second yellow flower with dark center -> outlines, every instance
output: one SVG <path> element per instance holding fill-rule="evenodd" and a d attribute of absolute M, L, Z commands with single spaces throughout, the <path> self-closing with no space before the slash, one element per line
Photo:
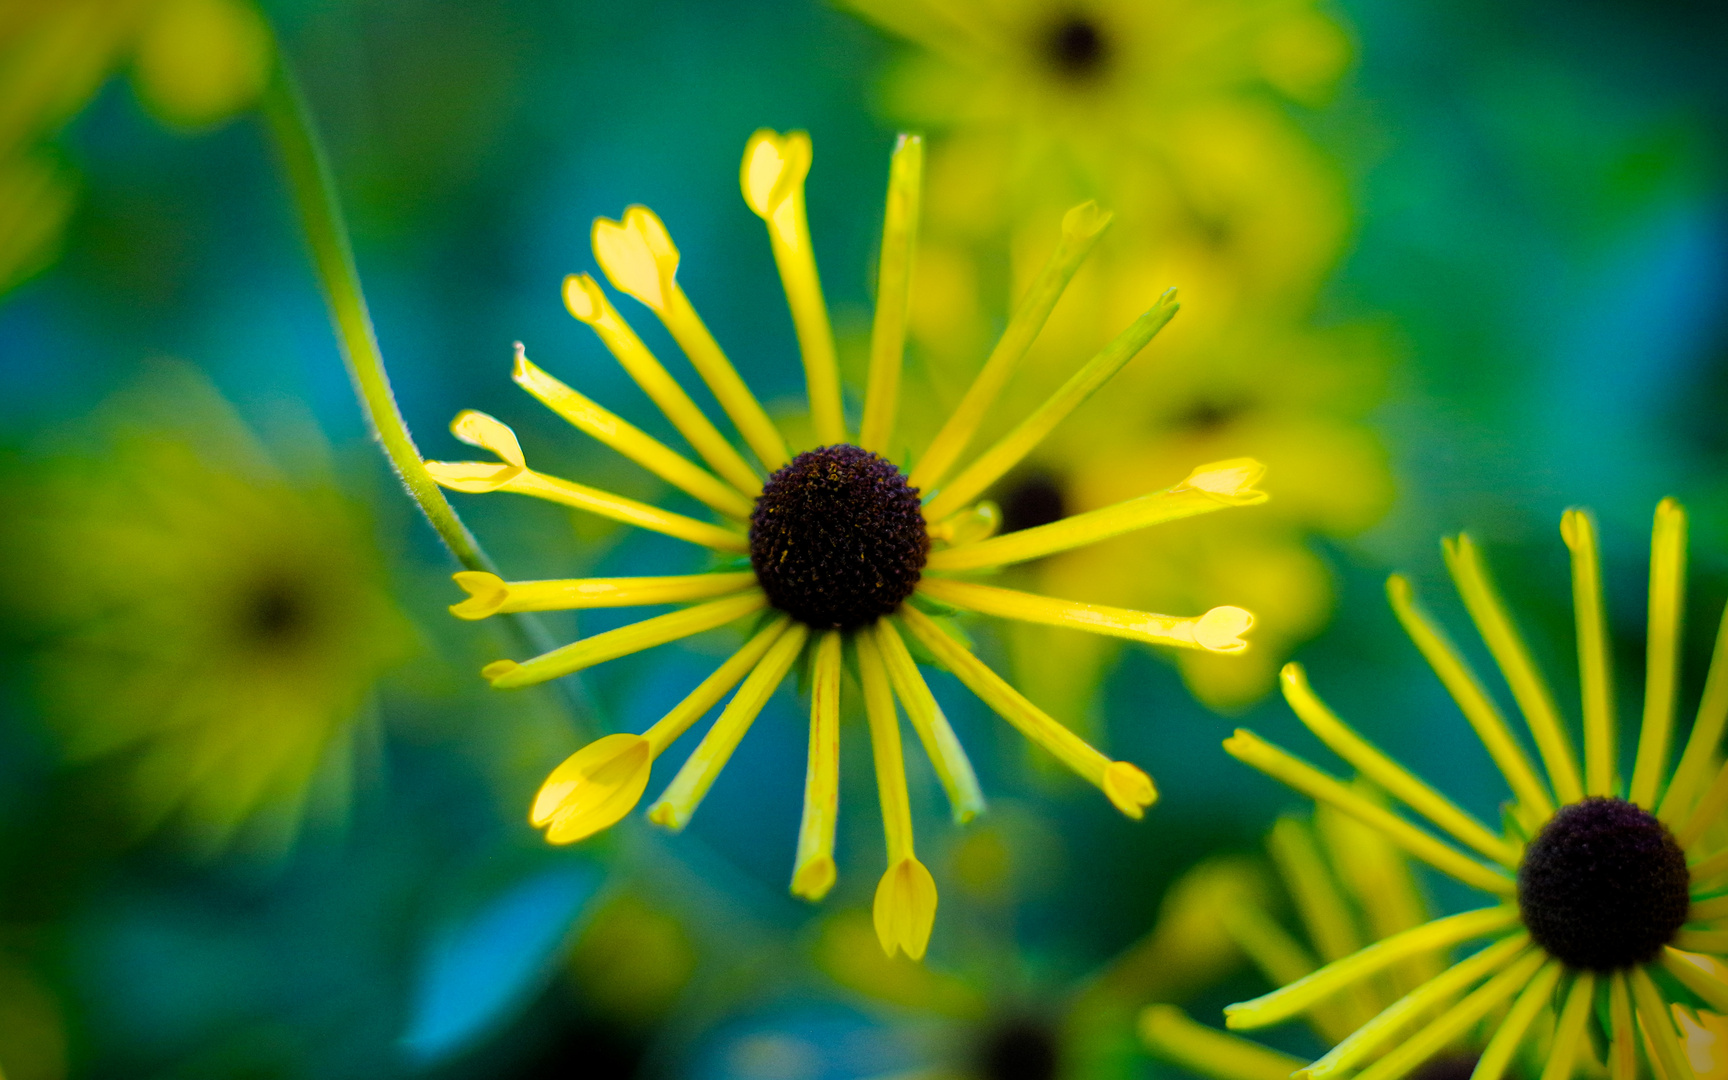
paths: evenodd
<path fill-rule="evenodd" d="M 1080 629 L 1160 645 L 1239 653 L 1253 616 L 1230 606 L 1187 619 L 1053 599 L 969 581 L 965 576 L 1068 550 L 1165 521 L 1262 501 L 1259 463 L 1244 458 L 1201 467 L 1177 486 L 1007 536 L 993 537 L 1000 513 L 979 497 L 1141 350 L 1177 310 L 1167 293 L 998 443 L 959 468 L 969 443 L 1110 216 L 1088 202 L 1066 215 L 1060 244 L 956 410 L 909 472 L 885 456 L 894 433 L 922 170 L 922 142 L 903 136 L 891 166 L 868 382 L 857 436 L 847 430 L 833 338 L 811 248 L 802 192 L 811 152 L 806 134 L 761 131 L 746 147 L 741 179 L 746 202 L 766 222 L 803 356 L 817 448 L 794 454 L 707 329 L 675 279 L 680 255 L 657 216 L 639 205 L 593 227 L 594 254 L 613 285 L 647 306 L 661 319 L 742 436 L 753 463 L 709 421 L 586 274 L 567 278 L 563 292 L 571 314 L 591 327 L 707 466 L 698 465 L 560 382 L 518 353 L 514 380 L 565 418 L 718 513 L 715 524 L 529 470 L 511 429 L 483 413 L 463 412 L 452 431 L 502 461 L 427 464 L 437 482 L 458 491 L 527 493 L 748 559 L 750 568 L 674 577 L 511 582 L 481 572 L 456 575 L 471 597 L 452 610 L 467 619 L 503 612 L 697 602 L 693 606 L 593 636 L 523 662 L 500 659 L 482 672 L 498 688 L 526 686 L 749 617 L 761 619 L 749 641 L 646 733 L 607 735 L 572 755 L 547 778 L 529 815 L 554 844 L 578 841 L 616 823 L 640 801 L 655 758 L 730 692 L 737 690 L 648 816 L 674 831 L 687 822 L 763 706 L 807 648 L 811 651 L 812 715 L 804 810 L 791 889 L 802 897 L 820 900 L 836 880 L 833 850 L 838 803 L 840 690 L 846 649 L 855 652 L 885 822 L 888 867 L 875 895 L 874 922 L 884 950 L 923 956 L 937 906 L 934 882 L 915 854 L 897 708 L 905 712 L 962 823 L 984 808 L 974 771 L 918 668 L 906 635 L 1021 732 L 1101 790 L 1122 812 L 1138 819 L 1157 794 L 1144 771 L 1107 757 L 1036 707 L 947 632 L 931 610 L 952 609 Z"/>

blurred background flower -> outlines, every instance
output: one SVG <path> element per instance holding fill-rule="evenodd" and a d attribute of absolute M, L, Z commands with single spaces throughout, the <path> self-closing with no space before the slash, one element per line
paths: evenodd
<path fill-rule="evenodd" d="M 1387 750 L 1490 821 L 1502 794 L 1491 763 L 1457 736 L 1452 705 L 1380 603 L 1381 582 L 1394 569 L 1443 596 L 1433 537 L 1469 527 L 1520 584 L 1520 622 L 1544 668 L 1566 682 L 1574 653 L 1563 554 L 1551 543 L 1559 510 L 1586 491 L 1602 519 L 1608 613 L 1632 686 L 1640 656 L 1648 507 L 1666 493 L 1692 508 L 1694 622 L 1713 622 L 1728 594 L 1728 88 L 1720 6 L 1673 0 L 853 6 L 811 0 L 262 0 L 325 132 L 378 332 L 402 405 L 429 457 L 455 452 L 441 425 L 461 407 L 512 407 L 510 345 L 579 373 L 633 424 L 673 437 L 565 309 L 554 283 L 584 266 L 591 221 L 632 201 L 652 204 L 680 240 L 680 281 L 778 418 L 795 410 L 802 387 L 785 300 L 760 286 L 775 275 L 759 223 L 735 194 L 689 178 L 731 175 L 753 130 L 806 128 L 816 138 L 808 183 L 812 232 L 845 374 L 861 387 L 880 222 L 883 162 L 899 127 L 924 127 L 928 141 L 927 254 L 916 270 L 908 439 L 926 437 L 969 379 L 1070 204 L 1097 197 L 1118 214 L 1027 364 L 1025 399 L 1166 284 L 1180 287 L 1184 311 L 1091 413 L 993 494 L 1014 523 L 1180 479 L 1180 467 L 1246 453 L 1267 462 L 1271 500 L 1245 550 L 1227 550 L 1192 521 L 1190 534 L 1099 557 L 1137 566 L 1144 608 L 1240 603 L 1261 615 L 1264 672 L 1287 652 L 1334 673 L 1328 693 Z M 216 535 L 304 506 L 268 532 L 352 536 L 346 576 L 397 616 L 396 651 L 362 640 L 341 663 L 360 743 L 344 829 L 305 828 L 285 856 L 186 858 L 184 817 L 144 837 L 124 795 L 144 747 L 73 761 L 40 664 L 54 640 L 9 614 L 0 627 L 0 1067 L 8 1077 L 880 1075 L 977 1061 L 975 1047 L 1001 1016 L 1061 1026 L 1095 976 L 1126 956 L 1190 950 L 1193 990 L 1143 989 L 1101 1008 L 1098 1062 L 1138 1080 L 1184 1075 L 1134 1042 L 1132 1017 L 1147 1001 L 1179 1002 L 1196 1023 L 1218 1027 L 1222 1005 L 1267 987 L 1175 884 L 1196 867 L 1258 866 L 1254 896 L 1298 942 L 1308 933 L 1259 859 L 1271 825 L 1299 801 L 1230 760 L 1209 701 L 1243 711 L 1242 722 L 1305 755 L 1314 746 L 1282 703 L 1144 651 L 1063 655 L 1082 635 L 1040 640 L 981 632 L 976 640 L 992 663 L 1015 663 L 1046 704 L 1069 694 L 1090 708 L 1096 736 L 1159 778 L 1161 801 L 1144 823 L 1116 821 L 1081 791 L 1035 782 L 1016 743 L 979 710 L 956 707 L 949 717 L 992 792 L 1003 793 L 951 850 L 932 849 L 944 913 L 930 944 L 931 970 L 986 1008 L 958 1018 L 939 996 L 917 1007 L 837 981 L 817 944 L 846 921 L 787 899 L 808 718 L 789 689 L 772 700 L 705 803 L 704 814 L 673 839 L 626 822 L 600 842 L 549 850 L 523 818 L 538 783 L 597 730 L 642 730 L 721 657 L 630 658 L 560 695 L 490 695 L 473 673 L 508 647 L 447 613 L 452 567 L 367 440 L 262 127 L 245 110 L 272 54 L 242 6 L 17 2 L 0 8 L 0 468 L 10 505 L 120 442 L 107 424 L 155 356 L 183 357 L 269 452 L 261 474 L 168 425 L 190 449 L 158 472 L 201 490 L 235 488 Z M 671 548 L 505 505 L 464 508 L 509 577 L 653 573 Z M 531 416 L 521 441 L 546 469 L 651 501 L 666 492 Z M 864 798 L 851 801 L 836 843 L 834 911 L 867 911 L 881 828 Z M 76 476 L 117 521 L 141 510 L 113 493 L 135 470 L 113 454 Z M 1097 575 L 1083 562 L 1027 568 L 1025 587 L 1087 600 Z M 8 611 L 76 553 L 9 565 Z M 926 769 L 908 772 L 921 829 L 945 815 L 940 785 Z M 1437 915 L 1462 910 L 1472 897 L 1415 870 L 1417 896 Z M 846 727 L 843 790 L 870 790 L 862 728 Z M 1051 31 L 1101 78 L 1050 70 Z M 15 552 L 42 527 L 16 514 L 0 519 L 0 544 Z M 1216 596 L 1216 552 L 1260 596 Z M 146 62 L 146 27 L 223 26 L 159 42 Z M 1704 657 L 1682 664 L 1682 707 L 1697 699 Z M 547 618 L 565 641 L 611 624 Z M 228 40 L 178 61 L 166 41 Z M 664 333 L 643 328 L 649 346 L 676 355 Z"/>
<path fill-rule="evenodd" d="M 1123 391 L 1105 396 L 998 490 L 1009 530 L 1039 524 L 1056 514 L 1105 506 L 1136 485 L 1170 483 L 1186 454 L 1252 455 L 1268 464 L 1279 494 L 1246 531 L 1201 523 L 1161 536 L 1118 541 L 1109 552 L 1056 556 L 1018 572 L 1058 595 L 1098 602 L 1104 560 L 1137 567 L 1131 594 L 1135 605 L 1213 604 L 1227 591 L 1244 591 L 1261 621 L 1254 655 L 1228 665 L 1207 657 L 1175 657 L 1190 690 L 1214 708 L 1239 708 L 1264 694 L 1288 650 L 1320 630 L 1332 610 L 1333 577 L 1308 538 L 1354 536 L 1384 514 L 1393 492 L 1386 454 L 1364 418 L 1380 397 L 1391 345 L 1370 321 L 1317 312 L 1320 291 L 1352 226 L 1342 163 L 1314 142 L 1304 121 L 1332 97 L 1352 58 L 1354 44 L 1335 11 L 1289 0 L 1216 3 L 922 2 L 918 0 L 851 0 L 850 7 L 911 43 L 882 86 L 882 107 L 894 120 L 931 128 L 931 185 L 913 331 L 924 349 L 931 403 L 953 398 L 971 364 L 972 339 L 1021 297 L 1048 241 L 1031 225 L 1054 206 L 1093 197 L 1118 215 L 1096 259 L 1057 314 L 1032 364 L 1045 375 L 1021 391 L 1034 401 L 1053 387 L 1052 357 L 1098 346 L 1112 321 L 1132 316 L 1145 291 L 1179 283 L 1186 308 L 1165 349 L 1129 369 Z M 1062 716 L 1096 712 L 1098 677 L 1120 646 L 1016 627 L 1008 646 L 1035 699 Z"/>

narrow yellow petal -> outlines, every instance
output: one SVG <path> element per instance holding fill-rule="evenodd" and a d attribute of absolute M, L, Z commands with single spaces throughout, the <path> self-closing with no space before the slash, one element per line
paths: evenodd
<path fill-rule="evenodd" d="M 1659 818 L 1670 825 L 1687 813 L 1714 764 L 1713 759 L 1728 720 L 1728 606 L 1725 606 L 1700 703 L 1685 749 L 1664 797 Z"/>
<path fill-rule="evenodd" d="M 1589 1018 L 1595 983 L 1595 976 L 1587 971 L 1575 973 L 1560 1014 L 1541 1080 L 1570 1080 L 1578 1052 L 1585 1037 L 1585 1026 Z"/>
<path fill-rule="evenodd" d="M 1091 201 L 1070 209 L 1063 219 L 1061 240 L 1037 278 L 1017 305 L 1008 325 L 970 387 L 913 470 L 908 483 L 922 491 L 931 491 L 944 480 L 975 434 L 983 420 L 1045 324 L 1062 293 L 1112 217 Z"/>
<path fill-rule="evenodd" d="M 1561 534 L 1571 553 L 1574 604 L 1584 723 L 1585 765 L 1585 789 L 1589 795 L 1605 796 L 1615 794 L 1617 744 L 1611 658 L 1601 578 L 1597 527 L 1588 509 L 1569 508 L 1562 517 Z"/>
<path fill-rule="evenodd" d="M 1180 485 L 1045 525 L 931 553 L 926 565 L 929 570 L 953 571 L 991 568 L 1020 562 L 1087 545 L 1150 526 L 1231 507 L 1254 505 L 1266 501 L 1267 495 L 1254 487 L 1266 469 L 1254 459 L 1238 458 L 1198 467 Z"/>
<path fill-rule="evenodd" d="M 675 832 L 683 829 L 756 717 L 783 680 L 800 653 L 808 636 L 808 628 L 795 622 L 777 637 L 659 799 L 649 810 L 650 821 Z"/>
<path fill-rule="evenodd" d="M 911 814 L 898 721 L 891 684 L 875 638 L 867 634 L 857 636 L 859 670 L 878 786 L 887 850 L 887 861 L 890 867 L 914 857 Z"/>
<path fill-rule="evenodd" d="M 450 427 L 452 434 L 465 443 L 489 450 L 509 464 L 520 467 L 525 465 L 525 459 L 514 431 L 506 425 L 487 414 L 474 410 L 465 410 L 456 416 Z"/>
<path fill-rule="evenodd" d="M 1637 1047 L 1628 982 L 1625 971 L 1616 971 L 1610 976 L 1609 993 L 1609 1071 L 1610 1080 L 1637 1080 Z"/>
<path fill-rule="evenodd" d="M 1460 708 L 1507 781 L 1521 808 L 1527 808 L 1524 824 L 1533 831 L 1554 814 L 1554 802 L 1500 712 L 1460 654 L 1433 620 L 1418 606 L 1409 583 L 1402 575 L 1390 575 L 1386 586 L 1389 602 L 1403 627 Z"/>
<path fill-rule="evenodd" d="M 564 419 L 718 512 L 741 521 L 748 521 L 754 504 L 732 486 L 541 370 L 525 357 L 519 342 L 513 379 Z"/>
<path fill-rule="evenodd" d="M 918 591 L 953 607 L 1003 618 L 1068 627 L 1148 643 L 1226 653 L 1242 652 L 1249 645 L 1241 636 L 1253 625 L 1253 614 L 1236 607 L 1218 607 L 1197 618 L 1177 617 L 1056 599 L 978 583 L 926 576 L 919 582 Z"/>
<path fill-rule="evenodd" d="M 680 286 L 674 283 L 670 306 L 663 318 L 664 323 L 747 444 L 766 469 L 772 472 L 787 463 L 791 457 L 783 436 L 743 380 Z"/>
<path fill-rule="evenodd" d="M 1369 940 L 1380 940 L 1420 927 L 1431 920 L 1429 907 L 1416 882 L 1409 859 L 1380 833 L 1324 803 L 1314 809 L 1314 826 L 1342 886 L 1361 907 Z M 1399 995 L 1441 972 L 1450 959 L 1440 952 L 1427 952 L 1410 957 L 1398 963 L 1385 982 Z M 1360 777 L 1352 786 L 1378 802 L 1379 791 Z"/>
<path fill-rule="evenodd" d="M 973 501 L 1033 450 L 1056 426 L 1132 360 L 1170 320 L 1181 306 L 1175 302 L 1173 288 L 1101 350 L 1022 422 L 953 479 L 931 493 L 926 504 L 926 516 L 939 521 Z"/>
<path fill-rule="evenodd" d="M 1695 861 L 1689 861 L 1689 872 L 1694 883 L 1709 881 L 1724 873 L 1728 873 L 1728 847 L 1711 855 Z"/>
<path fill-rule="evenodd" d="M 498 489 L 544 499 L 607 518 L 717 550 L 743 554 L 749 551 L 748 537 L 740 531 L 715 525 L 584 485 L 524 469 L 500 485 Z"/>
<path fill-rule="evenodd" d="M 522 466 L 496 462 L 449 462 L 430 460 L 424 462 L 427 472 L 439 486 L 464 493 L 488 493 L 502 489 L 525 471 Z"/>
<path fill-rule="evenodd" d="M 1693 1074 L 1689 1060 L 1685 1054 L 1661 993 L 1643 967 L 1633 967 L 1627 974 L 1638 1024 L 1644 1036 L 1647 1052 L 1659 1063 L 1666 1080 L 1692 1080 Z"/>
<path fill-rule="evenodd" d="M 1715 778 L 1697 802 L 1691 813 L 1674 830 L 1675 840 L 1683 850 L 1689 851 L 1703 839 L 1706 829 L 1728 812 L 1728 761 L 1724 761 L 1717 771 Z M 1675 789 L 1672 785 L 1669 790 L 1671 796 Z"/>
<path fill-rule="evenodd" d="M 1706 922 L 1728 917 L 1728 895 L 1701 900 L 1695 900 L 1690 904 L 1687 922 Z"/>
<path fill-rule="evenodd" d="M 706 416 L 634 332 L 588 274 L 567 276 L 562 287 L 565 303 L 572 316 L 591 326 L 617 360 L 709 467 L 746 495 L 753 496 L 761 490 L 761 478 Z M 682 296 L 674 284 L 674 296 Z"/>
<path fill-rule="evenodd" d="M 791 616 L 783 615 L 767 624 L 684 699 L 644 734 L 656 758 L 757 666 L 770 648 L 792 624 Z"/>
<path fill-rule="evenodd" d="M 1522 991 L 1486 1045 L 1471 1075 L 1470 1080 L 1501 1080 L 1536 1016 L 1547 1006 L 1562 972 L 1562 966 L 1556 961 L 1549 960 Z"/>
<path fill-rule="evenodd" d="M 1668 497 L 1657 506 L 1652 538 L 1647 633 L 1646 690 L 1643 717 L 1628 798 L 1639 806 L 1655 810 L 1658 788 L 1667 768 L 1679 671 L 1679 653 L 1684 603 L 1687 521 L 1685 512 L 1677 501 Z"/>
<path fill-rule="evenodd" d="M 1557 797 L 1562 804 L 1578 801 L 1584 796 L 1577 761 L 1551 693 L 1506 608 L 1470 535 L 1462 533 L 1443 542 L 1444 557 L 1463 601 L 1508 684 L 1537 745 Z"/>
<path fill-rule="evenodd" d="M 1674 947 L 1682 950 L 1714 954 L 1728 954 L 1728 930 L 1703 930 L 1684 928 L 1676 932 L 1672 942 Z"/>
<path fill-rule="evenodd" d="M 1547 960 L 1539 950 L 1532 950 L 1448 1009 L 1425 1027 L 1359 1073 L 1360 1080 L 1401 1080 L 1471 1028 L 1490 1012 L 1514 996 L 1536 973 Z M 1583 975 L 1580 980 L 1590 980 L 1590 975 Z"/>
<path fill-rule="evenodd" d="M 1397 764 L 1344 723 L 1315 695 L 1300 664 L 1291 662 L 1282 669 L 1281 682 L 1285 698 L 1303 722 L 1326 745 L 1363 774 L 1461 842 L 1505 866 L 1515 868 L 1522 857 L 1521 849 L 1496 835 L 1461 808 Z"/>
<path fill-rule="evenodd" d="M 486 665 L 481 674 L 497 689 L 512 689 L 532 685 L 588 668 L 601 663 L 721 626 L 765 608 L 768 602 L 760 589 L 753 589 L 744 593 L 655 617 L 576 641 L 524 662 L 501 660 Z"/>
<path fill-rule="evenodd" d="M 1100 787 L 1119 810 L 1137 820 L 1156 798 L 1156 791 L 1149 777 L 1129 763 L 1113 762 L 1027 700 L 914 606 L 902 605 L 899 615 L 908 628 L 963 684 L 1026 737 L 1049 752 L 1083 778 Z"/>
<path fill-rule="evenodd" d="M 755 584 L 754 572 L 709 573 L 663 577 L 565 579 L 554 580 L 507 582 L 486 571 L 463 571 L 453 574 L 453 580 L 471 595 L 449 609 L 460 618 L 475 620 L 494 615 L 520 612 L 657 605 L 706 599 L 741 591 Z"/>
<path fill-rule="evenodd" d="M 873 904 L 873 919 L 878 938 L 885 953 L 891 957 L 903 951 L 911 960 L 922 960 L 927 948 L 938 900 L 934 882 L 926 867 L 914 857 L 909 856 L 889 866 L 879 883 Z"/>
<path fill-rule="evenodd" d="M 1529 934 L 1520 932 L 1495 943 L 1453 965 L 1440 975 L 1405 995 L 1309 1066 L 1293 1075 L 1314 1080 L 1354 1069 L 1396 1038 L 1405 1027 L 1452 999 L 1460 992 L 1505 969 L 1530 948 Z"/>
<path fill-rule="evenodd" d="M 896 417 L 911 289 L 913 256 L 919 219 L 924 147 L 921 135 L 900 134 L 891 159 L 867 381 L 865 401 L 858 443 L 863 449 L 888 455 Z"/>
<path fill-rule="evenodd" d="M 1515 884 L 1509 876 L 1476 861 L 1360 795 L 1332 777 L 1244 729 L 1239 729 L 1223 746 L 1233 756 L 1306 795 L 1332 805 L 1378 831 L 1407 852 L 1468 885 L 1502 895 L 1515 894 Z"/>
<path fill-rule="evenodd" d="M 830 445 L 848 441 L 842 413 L 837 354 L 815 262 L 805 207 L 804 182 L 813 157 L 808 133 L 796 130 L 783 135 L 761 128 L 748 140 L 740 172 L 747 203 L 766 223 L 804 361 L 813 422 L 821 444 Z"/>
<path fill-rule="evenodd" d="M 1140 1012 L 1137 1027 L 1142 1043 L 1154 1056 L 1192 1072 L 1219 1080 L 1285 1080 L 1304 1064 L 1302 1060 L 1195 1022 L 1180 1009 L 1170 1005 L 1152 1005 Z"/>
<path fill-rule="evenodd" d="M 805 793 L 791 890 L 793 894 L 815 902 L 823 898 L 834 884 L 837 872 L 833 855 L 838 807 L 840 684 L 842 665 L 842 634 L 831 629 L 820 634 L 813 656 L 811 717 Z"/>
<path fill-rule="evenodd" d="M 892 621 L 881 618 L 865 636 L 873 633 L 887 669 L 894 691 L 918 736 L 950 802 L 955 824 L 965 824 L 985 810 L 985 800 L 971 763 Z"/>
<path fill-rule="evenodd" d="M 1225 1007 L 1226 1024 L 1233 1029 L 1253 1029 L 1280 1023 L 1296 1016 L 1344 988 L 1387 969 L 1405 959 L 1496 933 L 1518 923 L 1519 913 L 1512 905 L 1498 905 L 1442 918 L 1382 940 L 1261 997 Z"/>
<path fill-rule="evenodd" d="M 652 763 L 651 749 L 646 739 L 634 734 L 616 734 L 603 737 L 573 754 L 549 774 L 536 795 L 530 814 L 530 824 L 546 828 L 546 839 L 553 844 L 566 844 L 581 840 L 615 824 L 633 809 L 640 799 L 648 781 Z"/>
<path fill-rule="evenodd" d="M 1728 966 L 1716 958 L 1697 953 L 1687 952 L 1670 945 L 1665 946 L 1660 961 L 1662 966 L 1680 982 L 1700 997 L 1716 1012 L 1728 1014 Z"/>
<path fill-rule="evenodd" d="M 1351 909 L 1335 882 L 1307 825 L 1288 815 L 1277 820 L 1268 838 L 1268 849 L 1294 902 L 1302 925 L 1323 962 L 1337 961 L 1358 951 L 1362 945 Z M 1359 983 L 1343 988 L 1328 1004 L 1328 1027 L 1335 1025 L 1340 1038 L 1369 1020 L 1378 1010 L 1369 988 Z"/>

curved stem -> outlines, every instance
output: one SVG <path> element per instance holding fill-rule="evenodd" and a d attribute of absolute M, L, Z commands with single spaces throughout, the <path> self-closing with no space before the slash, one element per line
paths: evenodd
<path fill-rule="evenodd" d="M 497 573 L 497 568 L 456 513 L 426 469 L 395 400 L 365 300 L 329 165 L 305 100 L 278 47 L 274 71 L 260 107 L 280 157 L 291 196 L 331 318 L 342 355 L 363 410 L 385 454 L 405 488 L 451 554 L 465 569 Z M 509 619 L 522 648 L 535 655 L 551 651 L 556 645 L 536 618 L 516 614 Z"/>

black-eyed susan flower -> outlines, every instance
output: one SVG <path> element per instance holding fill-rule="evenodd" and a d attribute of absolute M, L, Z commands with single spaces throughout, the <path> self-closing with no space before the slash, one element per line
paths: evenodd
<path fill-rule="evenodd" d="M 37 568 L 9 597 L 42 643 L 34 658 L 41 704 L 74 760 L 113 757 L 123 761 L 128 785 L 119 801 L 137 816 L 141 831 L 169 822 L 196 855 L 240 845 L 270 855 L 292 842 L 309 809 L 340 813 L 351 781 L 354 722 L 363 716 L 376 678 L 410 645 L 406 623 L 385 592 L 379 559 L 358 509 L 329 484 L 290 476 L 277 465 L 211 387 L 189 370 L 171 365 L 108 405 L 97 452 L 51 459 L 16 491 L 19 527 L 9 534 L 21 564 Z"/>
<path fill-rule="evenodd" d="M 1402 624 L 1456 701 L 1511 788 L 1502 830 L 1494 831 L 1376 749 L 1339 719 L 1313 692 L 1300 665 L 1287 665 L 1281 677 L 1286 697 L 1306 726 L 1360 773 L 1444 834 L 1444 839 L 1245 730 L 1224 744 L 1241 760 L 1356 819 L 1444 874 L 1494 897 L 1493 903 L 1392 935 L 1264 996 L 1226 1009 L 1228 1026 L 1242 1030 L 1276 1023 L 1343 994 L 1409 958 L 1483 939 L 1491 943 L 1437 975 L 1367 1021 L 1299 1075 L 1397 1080 L 1482 1022 L 1493 1028 L 1472 1075 L 1478 1080 L 1498 1080 L 1527 1039 L 1545 1043 L 1542 1080 L 1564 1080 L 1585 1067 L 1596 1041 L 1607 1045 L 1607 1073 L 1617 1080 L 1637 1076 L 1641 1053 L 1659 1076 L 1679 1080 L 1696 1075 L 1685 1041 L 1702 1022 L 1693 1007 L 1728 1013 L 1728 900 L 1727 770 L 1719 743 L 1728 717 L 1728 633 L 1719 633 L 1703 698 L 1678 762 L 1673 762 L 1687 518 L 1672 498 L 1657 507 L 1652 540 L 1644 703 L 1631 776 L 1619 776 L 1615 701 L 1594 521 L 1585 510 L 1566 511 L 1561 533 L 1571 552 L 1581 692 L 1583 757 L 1574 754 L 1574 738 L 1468 534 L 1447 540 L 1443 552 L 1460 594 L 1519 707 L 1542 765 L 1539 770 L 1488 693 L 1398 575 L 1388 581 L 1389 600 Z M 1551 1007 L 1558 1015 L 1551 1031 L 1536 1021 Z"/>
<path fill-rule="evenodd" d="M 646 733 L 608 735 L 577 752 L 551 774 L 534 801 L 530 819 L 556 844 L 577 841 L 619 821 L 645 792 L 652 763 L 672 742 L 737 687 L 711 728 L 648 813 L 651 820 L 674 830 L 684 827 L 767 699 L 802 655 L 809 656 L 812 693 L 809 764 L 792 891 L 814 901 L 833 886 L 841 682 L 846 653 L 856 656 L 887 833 L 888 868 L 876 893 L 875 926 L 884 949 L 923 956 L 936 905 L 935 884 L 915 854 L 896 706 L 904 710 L 962 823 L 984 806 L 973 770 L 918 669 L 907 636 L 1024 734 L 1137 819 L 1156 796 L 1152 781 L 1138 767 L 1106 757 L 1034 705 L 944 629 L 939 612 L 952 609 L 1062 626 L 1180 648 L 1239 652 L 1253 617 L 1231 606 L 1184 618 L 1057 600 L 968 580 L 973 575 L 1186 516 L 1260 502 L 1258 462 L 1243 459 L 1203 466 L 1170 488 L 1011 535 L 992 536 L 999 514 L 979 497 L 1148 343 L 1176 311 L 1168 292 L 1002 438 L 974 457 L 967 453 L 983 420 L 1109 217 L 1089 202 L 1066 215 L 1060 244 L 955 412 L 908 470 L 892 459 L 922 161 L 921 141 L 903 137 L 892 161 L 868 379 L 857 433 L 845 420 L 835 349 L 806 223 L 803 182 L 812 157 L 808 136 L 758 131 L 747 144 L 740 176 L 745 200 L 766 223 L 803 357 L 816 447 L 796 452 L 748 389 L 676 280 L 680 254 L 659 218 L 639 205 L 593 226 L 594 255 L 611 283 L 659 316 L 743 438 L 736 448 L 691 400 L 589 275 L 569 277 L 563 295 L 572 315 L 589 325 L 688 443 L 702 465 L 640 431 L 518 355 L 513 378 L 548 407 L 713 510 L 714 520 L 698 520 L 537 472 L 528 466 L 511 430 L 487 415 L 463 412 L 452 426 L 458 438 L 493 451 L 496 462 L 427 463 L 438 482 L 457 491 L 525 493 L 688 541 L 734 561 L 716 572 L 682 577 L 509 582 L 481 572 L 457 575 L 470 598 L 452 609 L 468 619 L 509 611 L 661 604 L 693 605 L 585 639 L 527 661 L 500 660 L 482 671 L 496 688 L 523 687 L 739 620 L 757 620 L 748 642 Z"/>

